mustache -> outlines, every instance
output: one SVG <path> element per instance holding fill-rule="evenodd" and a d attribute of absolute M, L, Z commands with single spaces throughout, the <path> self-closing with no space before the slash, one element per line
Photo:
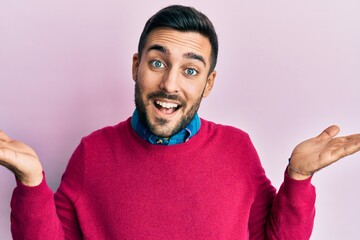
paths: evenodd
<path fill-rule="evenodd" d="M 185 101 L 178 95 L 172 94 L 167 94 L 166 92 L 162 91 L 156 91 L 158 92 L 149 93 L 147 97 L 149 98 L 147 99 L 156 98 L 160 98 L 164 99 L 173 100 L 181 102 L 181 105 L 185 105 Z"/>

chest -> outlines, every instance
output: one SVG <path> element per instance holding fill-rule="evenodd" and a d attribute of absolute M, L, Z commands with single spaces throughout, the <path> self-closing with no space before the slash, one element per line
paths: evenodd
<path fill-rule="evenodd" d="M 112 226 L 123 235 L 132 234 L 139 236 L 143 235 L 145 240 L 148 234 L 155 235 L 157 239 L 161 239 L 161 235 L 174 236 L 180 233 L 182 239 L 187 234 L 201 234 L 197 236 L 199 240 L 204 232 L 208 238 L 212 234 L 217 238 L 222 234 L 229 234 L 240 229 L 246 229 L 254 193 L 250 181 L 246 176 L 241 174 L 241 159 L 230 161 L 223 157 L 209 159 L 189 157 L 185 159 L 163 156 L 162 158 L 149 156 L 148 158 L 114 159 L 115 165 L 108 174 L 100 176 L 99 172 L 104 172 L 106 164 L 99 164 L 97 169 L 93 167 L 92 172 L 87 174 L 93 178 L 85 180 L 85 188 L 83 197 L 86 207 L 94 209 L 94 220 L 106 229 Z"/>

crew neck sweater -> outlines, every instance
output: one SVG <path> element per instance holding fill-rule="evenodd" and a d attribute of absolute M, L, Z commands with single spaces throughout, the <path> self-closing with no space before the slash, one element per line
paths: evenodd
<path fill-rule="evenodd" d="M 187 142 L 170 146 L 154 145 L 143 140 L 131 127 L 131 118 L 115 126 L 104 128 L 93 133 L 83 139 L 73 154 L 63 175 L 59 189 L 54 195 L 47 185 L 45 175 L 42 183 L 35 187 L 24 186 L 18 181 L 12 199 L 11 227 L 14 239 L 158 239 L 206 240 L 219 239 L 309 239 L 312 230 L 314 215 L 315 190 L 309 179 L 302 181 L 293 180 L 285 174 L 284 182 L 277 193 L 266 176 L 249 136 L 241 130 L 228 126 L 219 125 L 202 119 L 200 131 Z"/>

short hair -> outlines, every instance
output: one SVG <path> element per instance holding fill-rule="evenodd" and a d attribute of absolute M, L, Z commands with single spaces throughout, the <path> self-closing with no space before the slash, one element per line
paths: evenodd
<path fill-rule="evenodd" d="M 147 21 L 145 25 L 139 40 L 138 49 L 139 59 L 141 59 L 142 52 L 145 46 L 147 39 L 148 35 L 154 30 L 158 28 L 165 27 L 173 29 L 184 32 L 190 31 L 197 32 L 203 35 L 209 39 L 211 46 L 211 59 L 210 70 L 209 74 L 214 70 L 217 62 L 218 50 L 218 40 L 216 32 L 214 27 L 211 21 L 205 15 L 194 8 L 185 6 L 177 5 L 172 5 L 167 7 L 160 10 Z"/>

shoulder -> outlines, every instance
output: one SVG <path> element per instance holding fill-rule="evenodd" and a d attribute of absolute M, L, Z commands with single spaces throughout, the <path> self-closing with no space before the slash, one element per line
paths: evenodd
<path fill-rule="evenodd" d="M 110 141 L 113 141 L 119 138 L 119 137 L 127 132 L 129 127 L 130 122 L 129 121 L 130 118 L 117 124 L 112 126 L 106 126 L 104 127 L 94 131 L 88 135 L 84 137 L 83 137 L 82 141 L 83 143 L 92 144 L 97 144 Z"/>
<path fill-rule="evenodd" d="M 249 134 L 241 129 L 238 128 L 233 126 L 220 124 L 216 123 L 203 119 L 201 119 L 201 128 L 208 133 L 217 136 L 223 136 L 227 138 L 236 139 L 246 140 L 250 140 Z"/>

